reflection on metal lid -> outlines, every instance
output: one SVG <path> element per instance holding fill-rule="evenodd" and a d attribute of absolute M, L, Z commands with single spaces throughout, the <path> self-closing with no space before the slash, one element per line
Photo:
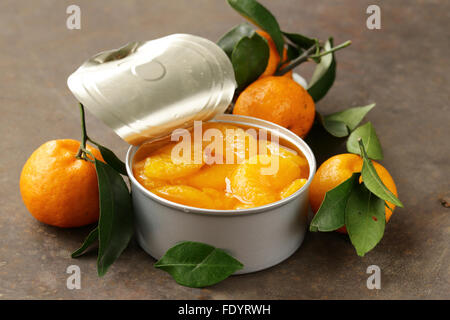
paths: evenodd
<path fill-rule="evenodd" d="M 68 78 L 68 86 L 77 99 L 97 117 L 103 121 L 128 143 L 136 145 L 146 140 L 166 135 L 176 128 L 191 126 L 194 120 L 208 120 L 225 111 L 232 99 L 236 85 L 232 65 L 225 53 L 215 43 L 197 36 L 182 34 L 177 34 L 146 42 L 132 42 L 121 48 L 100 53 L 88 60 Z"/>

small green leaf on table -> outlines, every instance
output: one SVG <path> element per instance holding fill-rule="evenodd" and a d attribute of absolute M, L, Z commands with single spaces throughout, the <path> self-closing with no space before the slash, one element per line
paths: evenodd
<path fill-rule="evenodd" d="M 98 227 L 96 227 L 96 228 L 92 230 L 86 238 L 81 247 L 72 253 L 71 256 L 72 258 L 76 258 L 80 256 L 85 252 L 87 248 L 93 244 L 97 239 L 98 241 Z"/>
<path fill-rule="evenodd" d="M 238 42 L 244 37 L 251 37 L 255 31 L 252 26 L 247 23 L 241 23 L 233 28 L 220 38 L 217 44 L 222 48 L 227 55 L 231 58 L 233 50 Z"/>
<path fill-rule="evenodd" d="M 361 154 L 361 150 L 359 146 L 359 141 L 361 138 L 369 159 L 377 160 L 383 160 L 383 153 L 381 145 L 377 136 L 374 128 L 371 122 L 367 122 L 367 123 L 359 127 L 351 133 L 347 141 L 346 145 L 348 152 L 362 155 Z"/>
<path fill-rule="evenodd" d="M 99 190 L 100 216 L 98 226 L 99 247 L 98 252 L 97 267 L 99 276 L 106 274 L 107 270 L 120 255 L 127 246 L 132 236 L 134 231 L 132 215 L 132 207 L 131 196 L 125 183 L 121 175 L 110 166 L 96 159 L 95 166 L 97 174 Z"/>
<path fill-rule="evenodd" d="M 385 186 L 378 175 L 372 162 L 368 157 L 365 148 L 364 144 L 362 139 L 359 139 L 359 144 L 363 161 L 363 165 L 361 173 L 363 181 L 366 187 L 373 193 L 380 198 L 400 207 L 403 207 L 403 205 L 399 199 Z"/>
<path fill-rule="evenodd" d="M 238 270 L 243 268 L 242 264 L 224 251 L 204 243 L 187 241 L 180 243 L 169 249 L 161 259 L 156 262 L 154 266 L 167 272 L 173 277 L 178 284 L 189 287 L 199 288 L 213 285 L 222 281 Z"/>
<path fill-rule="evenodd" d="M 334 82 L 336 74 L 336 63 L 333 51 L 332 52 L 321 57 L 320 63 L 318 63 L 311 79 L 309 82 L 308 92 L 311 96 L 316 103 L 323 98 L 332 86 Z M 323 50 L 326 51 L 330 50 L 333 46 L 333 40 L 331 37 L 324 45 Z"/>
<path fill-rule="evenodd" d="M 364 184 L 355 184 L 348 198 L 347 205 L 345 211 L 345 225 L 351 241 L 359 256 L 363 256 L 375 247 L 383 237 L 385 226 L 385 210 L 384 201 L 369 191 Z"/>
<path fill-rule="evenodd" d="M 350 132 L 354 130 L 363 119 L 368 112 L 376 105 L 374 103 L 366 106 L 350 108 L 345 110 L 328 115 L 324 116 L 322 123 L 325 129 L 331 134 L 337 137 L 342 137 L 347 136 Z M 346 128 L 344 129 L 342 125 L 335 124 L 337 122 L 344 124 Z"/>
<path fill-rule="evenodd" d="M 254 81 L 263 73 L 267 65 L 269 57 L 269 48 L 266 40 L 255 32 L 251 37 L 243 37 L 236 45 L 232 53 L 232 57 L 231 59 L 235 74 L 235 76 L 238 86 L 238 90 L 241 90 Z"/>
<path fill-rule="evenodd" d="M 360 176 L 359 173 L 353 173 L 352 176 L 331 190 L 327 192 L 318 211 L 311 222 L 310 227 L 310 231 L 321 231 L 326 232 L 336 230 L 345 225 L 345 209 L 349 195 L 353 188 L 358 182 Z"/>
<path fill-rule="evenodd" d="M 283 56 L 284 40 L 283 35 L 280 29 L 279 25 L 277 21 L 270 11 L 263 6 L 258 2 L 254 0 L 228 0 L 229 5 L 245 18 L 260 28 L 266 31 L 271 37 L 274 42 L 278 52 L 280 56 Z"/>

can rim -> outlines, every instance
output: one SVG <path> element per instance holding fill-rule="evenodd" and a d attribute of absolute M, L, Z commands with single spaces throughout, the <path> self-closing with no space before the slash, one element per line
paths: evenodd
<path fill-rule="evenodd" d="M 257 214 L 271 210 L 282 206 L 292 201 L 301 194 L 308 191 L 316 170 L 316 162 L 314 154 L 306 142 L 301 138 L 289 130 L 272 122 L 253 117 L 247 116 L 227 114 L 222 114 L 206 122 L 217 122 L 238 124 L 267 129 L 272 132 L 278 130 L 276 134 L 294 144 L 303 153 L 307 160 L 309 165 L 309 176 L 307 182 L 297 191 L 288 197 L 265 205 L 252 208 L 235 210 L 228 210 L 208 209 L 189 206 L 173 202 L 158 196 L 145 188 L 137 181 L 133 174 L 131 162 L 136 152 L 142 144 L 138 146 L 131 145 L 127 151 L 126 160 L 126 169 L 131 185 L 137 187 L 147 197 L 152 199 L 165 206 L 173 208 L 186 213 L 198 214 L 214 216 L 227 216 L 231 217 Z"/>

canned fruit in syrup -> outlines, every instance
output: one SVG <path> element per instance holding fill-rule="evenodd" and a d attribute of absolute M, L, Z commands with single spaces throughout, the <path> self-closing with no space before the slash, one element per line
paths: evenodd
<path fill-rule="evenodd" d="M 303 154 L 280 143 L 269 140 L 267 135 L 254 135 L 257 130 L 250 128 L 245 128 L 230 124 L 210 122 L 203 124 L 203 133 L 207 133 L 209 129 L 217 130 L 213 140 L 206 134 L 202 134 L 201 145 L 196 148 L 202 152 L 201 162 L 193 162 L 196 139 L 187 139 L 191 146 L 190 150 L 185 151 L 191 155 L 190 160 L 179 163 L 173 159 L 173 151 L 177 144 L 169 141 L 162 143 L 157 147 L 142 147 L 137 153 L 133 163 L 133 173 L 138 182 L 149 191 L 167 200 L 188 206 L 207 209 L 228 210 L 236 210 L 257 207 L 284 199 L 299 190 L 307 181 L 309 174 L 309 165 Z M 211 163 L 207 160 L 212 157 L 217 162 Z"/>

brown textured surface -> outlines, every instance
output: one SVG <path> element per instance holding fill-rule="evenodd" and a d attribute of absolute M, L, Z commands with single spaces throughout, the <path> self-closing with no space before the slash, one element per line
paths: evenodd
<path fill-rule="evenodd" d="M 20 198 L 18 183 L 21 167 L 33 150 L 47 140 L 58 138 L 80 138 L 79 117 L 76 102 L 66 86 L 66 78 L 89 56 L 103 50 L 120 46 L 131 40 L 146 40 L 178 32 L 197 34 L 214 40 L 242 19 L 222 0 L 118 1 L 76 1 L 82 12 L 82 30 L 66 30 L 66 7 L 74 1 L 32 1 L 3 0 L 0 5 L 0 127 L 2 155 L 0 161 L 0 298 L 160 299 L 179 298 L 208 299 L 224 299 L 385 298 L 450 298 L 450 255 L 448 249 L 450 237 L 450 210 L 441 205 L 440 199 L 447 197 L 450 191 L 450 162 L 449 57 L 449 20 L 450 4 L 447 0 L 383 1 L 319 1 L 293 0 L 261 1 L 271 8 L 285 30 L 301 32 L 323 38 L 334 34 L 336 44 L 351 38 L 353 45 L 338 54 L 338 77 L 333 89 L 317 107 L 325 113 L 377 101 L 377 106 L 368 116 L 376 128 L 385 152 L 384 164 L 395 178 L 405 209 L 397 209 L 386 229 L 385 237 L 376 249 L 363 258 L 358 257 L 346 238 L 337 234 L 308 234 L 302 247 L 287 261 L 268 270 L 253 274 L 233 277 L 209 289 L 192 289 L 179 286 L 165 273 L 152 267 L 154 260 L 133 243 L 103 279 L 97 278 L 94 253 L 74 261 L 69 256 L 88 233 L 89 228 L 62 230 L 40 224 L 29 215 Z M 128 145 L 92 116 L 88 115 L 88 129 L 91 136 L 109 146 L 123 158 Z M 366 8 L 371 3 L 380 3 L 382 11 L 382 30 L 372 31 L 365 28 Z M 82 290 L 66 290 L 66 267 L 72 264 L 80 265 L 82 273 Z M 373 263 L 381 267 L 382 273 L 382 290 L 366 289 L 366 268 Z M 339 150 L 339 146 L 325 153 L 320 159 Z M 311 70 L 307 67 L 296 70 L 303 73 Z"/>

